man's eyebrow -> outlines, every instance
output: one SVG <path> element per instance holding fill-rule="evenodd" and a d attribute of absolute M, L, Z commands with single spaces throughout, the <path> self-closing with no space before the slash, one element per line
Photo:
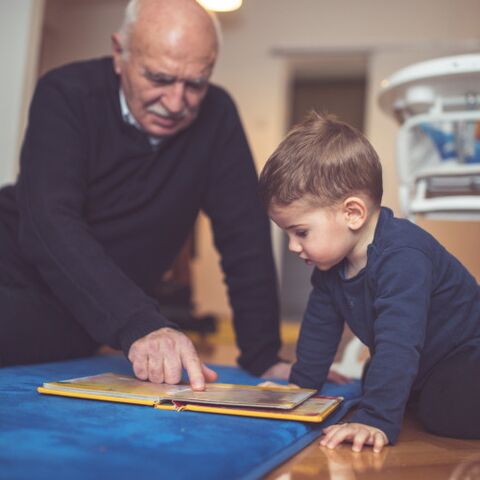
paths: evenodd
<path fill-rule="evenodd" d="M 144 70 L 144 74 L 148 77 L 152 79 L 164 80 L 174 82 L 180 80 L 185 82 L 189 82 L 200 83 L 208 82 L 209 78 L 209 73 L 202 74 L 197 77 L 181 78 L 175 75 L 168 74 L 163 72 L 154 72 L 145 67 Z"/>
<path fill-rule="evenodd" d="M 171 80 L 175 80 L 177 77 L 173 75 L 169 75 L 169 74 L 162 72 L 154 72 L 148 69 L 149 68 L 144 68 L 144 74 L 152 78 L 159 78 Z"/>

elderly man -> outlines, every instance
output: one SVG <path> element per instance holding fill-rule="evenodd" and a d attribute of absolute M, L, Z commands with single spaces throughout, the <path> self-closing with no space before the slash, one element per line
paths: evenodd
<path fill-rule="evenodd" d="M 255 169 L 236 109 L 226 91 L 208 83 L 218 52 L 218 37 L 212 18 L 193 0 L 137 0 L 129 3 L 121 30 L 112 36 L 113 57 L 66 65 L 49 73 L 39 80 L 31 105 L 29 123 L 22 150 L 18 184 L 0 190 L 0 330 L 0 365 L 52 361 L 92 354 L 101 343 L 122 349 L 131 361 L 137 378 L 158 382 L 179 383 L 183 366 L 195 390 L 216 378 L 216 373 L 201 363 L 190 340 L 161 314 L 152 290 L 176 256 L 192 228 L 200 208 L 210 217 L 228 288 L 240 351 L 239 364 L 257 375 L 265 373 L 286 377 L 290 368 L 277 357 L 280 344 L 274 269 L 272 260 L 268 222 L 257 199 Z"/>

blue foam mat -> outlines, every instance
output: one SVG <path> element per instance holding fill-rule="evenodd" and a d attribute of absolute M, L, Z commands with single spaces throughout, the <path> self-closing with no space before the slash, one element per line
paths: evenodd
<path fill-rule="evenodd" d="M 92 358 L 54 363 L 0 369 L 0 477 L 7 479 L 133 479 L 137 480 L 157 478 L 182 479 L 257 479 L 289 458 L 320 435 L 323 427 L 339 421 L 356 402 L 360 394 L 359 382 L 343 385 L 327 384 L 321 392 L 326 395 L 343 395 L 346 399 L 342 406 L 320 426 L 290 421 L 240 417 L 202 413 L 163 411 L 149 407 L 39 395 L 35 389 L 44 382 L 108 372 L 133 374 L 129 363 L 123 356 L 97 356 Z M 255 385 L 260 380 L 237 368 L 213 365 L 221 382 Z"/>

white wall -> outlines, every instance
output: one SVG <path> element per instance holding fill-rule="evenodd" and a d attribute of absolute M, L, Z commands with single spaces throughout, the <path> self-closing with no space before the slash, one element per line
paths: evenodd
<path fill-rule="evenodd" d="M 2 74 L 0 80 L 0 103 L 1 107 L 0 122 L 0 185 L 12 182 L 16 176 L 18 161 L 19 148 L 25 125 L 27 109 L 32 90 L 36 77 L 37 62 L 42 22 L 43 8 L 43 0 L 0 0 L 0 56 L 2 68 Z"/>

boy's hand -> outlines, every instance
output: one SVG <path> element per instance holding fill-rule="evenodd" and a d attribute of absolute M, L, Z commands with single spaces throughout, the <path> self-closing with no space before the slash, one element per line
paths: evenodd
<path fill-rule="evenodd" d="M 288 380 L 291 372 L 292 364 L 285 362 L 278 362 L 271 367 L 263 373 L 262 378 L 275 378 L 283 380 Z M 339 384 L 346 384 L 351 382 L 351 379 L 331 369 L 328 374 L 327 381 Z"/>
<path fill-rule="evenodd" d="M 384 446 L 389 443 L 386 435 L 382 430 L 368 425 L 357 423 L 345 423 L 341 424 L 337 424 L 327 427 L 322 431 L 325 435 L 320 442 L 320 445 L 333 449 L 341 443 L 345 441 L 353 442 L 352 450 L 356 452 L 360 452 L 364 445 L 372 445 L 374 452 L 380 452 Z"/>

